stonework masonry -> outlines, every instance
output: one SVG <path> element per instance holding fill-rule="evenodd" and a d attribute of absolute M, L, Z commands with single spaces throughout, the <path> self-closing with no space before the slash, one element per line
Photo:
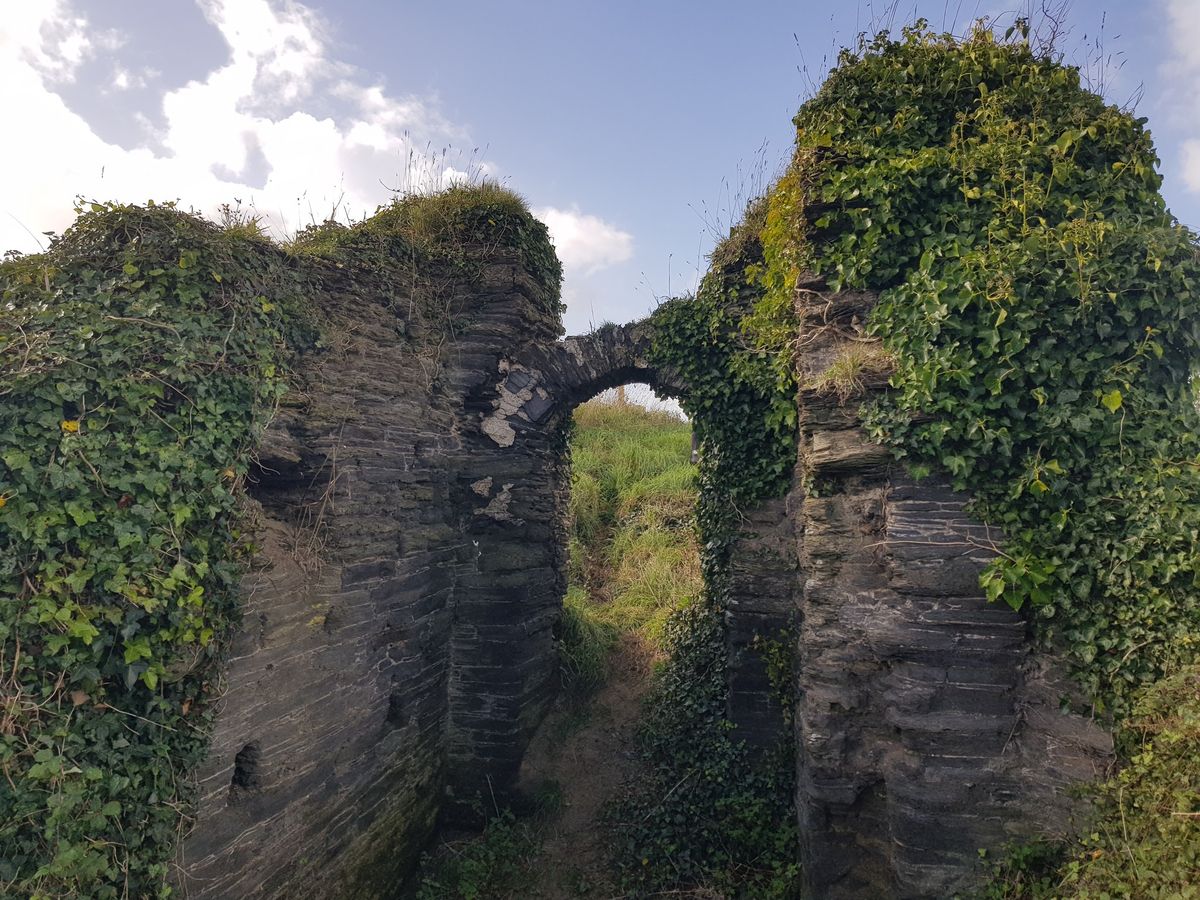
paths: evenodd
<path fill-rule="evenodd" d="M 301 358 L 293 391 L 264 438 L 253 497 L 258 506 L 257 564 L 245 581 L 245 620 L 224 673 L 218 719 L 208 760 L 196 775 L 201 795 L 193 827 L 178 853 L 176 880 L 187 898 L 393 896 L 434 827 L 451 785 L 487 786 L 476 758 L 497 766 L 527 740 L 551 691 L 557 665 L 551 634 L 562 569 L 554 528 L 558 454 L 550 452 L 548 439 L 508 456 L 480 428 L 479 396 L 495 389 L 501 360 L 529 346 L 553 346 L 558 333 L 552 302 L 511 257 L 487 248 L 479 275 L 441 278 L 433 299 L 398 295 L 395 285 L 334 267 L 323 273 L 329 349 Z"/>
<path fill-rule="evenodd" d="M 977 879 L 979 852 L 1040 833 L 1062 831 L 1074 806 L 1067 789 L 1104 771 L 1112 752 L 1109 735 L 1084 716 L 1060 712 L 1060 700 L 1073 692 L 1053 659 L 1033 656 L 1024 620 L 1005 606 L 986 602 L 977 578 L 1002 542 L 1002 535 L 973 520 L 965 510 L 967 499 L 935 476 L 916 484 L 860 427 L 857 411 L 872 391 L 884 389 L 887 375 L 864 376 L 863 391 L 848 402 L 810 387 L 846 349 L 864 340 L 860 329 L 876 299 L 869 293 L 829 294 L 818 280 L 801 281 L 796 296 L 801 332 L 800 450 L 795 488 L 788 500 L 797 557 L 797 699 L 794 720 L 802 862 L 809 892 L 815 897 L 948 897 Z"/>
<path fill-rule="evenodd" d="M 565 588 L 566 423 L 574 406 L 608 386 L 642 380 L 671 395 L 687 393 L 677 376 L 649 363 L 653 320 L 560 341 L 552 298 L 510 257 L 491 248 L 476 275 L 443 278 L 431 313 L 413 316 L 414 298 L 363 275 L 332 268 L 323 273 L 329 348 L 299 361 L 295 389 L 264 438 L 254 496 L 259 554 L 245 581 L 245 621 L 226 668 L 210 757 L 197 774 L 201 801 L 178 858 L 176 880 L 188 898 L 393 897 L 440 817 L 469 819 L 478 800 L 510 797 L 525 748 L 554 696 L 559 676 L 554 636 Z M 980 848 L 1063 823 L 1071 808 L 1064 789 L 1104 765 L 1110 749 L 1107 735 L 1082 717 L 1059 712 L 1059 698 L 1068 691 L 1052 660 L 1033 656 L 1021 618 L 982 599 L 976 577 L 1001 537 L 968 518 L 962 498 L 934 479 L 916 485 L 863 435 L 852 404 L 801 389 L 800 453 L 791 494 L 744 513 L 727 613 L 731 718 L 749 743 L 766 748 L 794 738 L 804 870 L 813 897 L 939 897 L 972 880 Z M 816 282 L 805 282 L 796 296 L 805 331 L 802 383 L 835 359 L 874 300 L 867 294 L 825 296 Z M 795 654 L 794 708 L 786 713 L 757 646 L 782 634 Z"/>

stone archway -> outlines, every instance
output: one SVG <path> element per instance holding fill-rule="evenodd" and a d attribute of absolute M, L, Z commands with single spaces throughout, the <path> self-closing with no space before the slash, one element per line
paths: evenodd
<path fill-rule="evenodd" d="M 456 297 L 454 340 L 399 346 L 390 298 L 370 295 L 342 314 L 361 335 L 330 367 L 317 357 L 303 374 L 314 395 L 304 408 L 281 411 L 263 447 L 262 464 L 278 476 L 259 484 L 272 559 L 249 577 L 245 627 L 226 671 L 227 687 L 209 758 L 197 775 L 201 791 L 197 824 L 180 857 L 178 878 L 195 897 L 289 896 L 301 887 L 328 895 L 382 896 L 404 877 L 440 813 L 469 813 L 476 797 L 501 799 L 514 786 L 526 746 L 555 694 L 558 670 L 553 633 L 565 591 L 565 425 L 574 406 L 607 387 L 638 380 L 672 396 L 687 395 L 687 384 L 653 364 L 654 319 L 560 340 L 552 302 L 529 285 L 515 259 L 501 259 Z M 863 434 L 853 411 L 800 391 L 799 458 L 790 493 L 746 511 L 733 553 L 725 619 L 729 682 L 728 716 L 746 740 L 762 745 L 794 739 L 804 869 L 813 893 L 823 896 L 944 896 L 971 879 L 978 850 L 1064 817 L 1063 787 L 1105 758 L 1104 734 L 1082 717 L 1058 715 L 1051 668 L 1032 654 L 1019 619 L 985 602 L 973 580 L 980 561 L 962 551 L 961 532 L 976 528 L 945 484 L 912 485 Z M 791 735 L 752 642 L 793 622 L 799 674 Z M 802 321 L 836 340 L 830 321 L 860 315 L 872 297 L 840 295 L 797 310 Z M 328 544 L 318 567 L 295 560 L 296 526 L 315 508 Z M 808 342 L 804 366 L 828 364 L 838 347 Z M 821 475 L 821 496 L 804 492 L 807 474 Z"/>
<path fill-rule="evenodd" d="M 635 382 L 645 382 L 660 393 L 679 398 L 686 393 L 686 386 L 674 371 L 654 365 L 650 360 L 655 326 L 647 319 L 626 325 L 605 327 L 588 334 L 568 337 L 528 360 L 501 358 L 491 411 L 483 414 L 481 430 L 500 446 L 511 446 L 518 431 L 553 424 L 576 405 L 608 388 Z"/>
<path fill-rule="evenodd" d="M 468 403 L 478 416 L 469 471 L 460 476 L 460 495 L 469 511 L 460 522 L 470 550 L 459 579 L 452 634 L 452 664 L 450 676 L 449 773 L 450 810 L 468 814 L 477 796 L 506 793 L 514 784 L 525 748 L 555 695 L 558 673 L 552 633 L 566 590 L 565 519 L 569 485 L 564 429 L 575 406 L 609 387 L 644 381 L 659 393 L 678 398 L 687 390 L 675 372 L 655 366 L 650 359 L 655 326 L 646 320 L 566 338 L 546 347 L 531 346 L 525 354 L 499 357 L 494 374 L 479 386 Z"/>
<path fill-rule="evenodd" d="M 1063 789 L 1105 761 L 1108 737 L 1084 717 L 1056 713 L 1058 693 L 1066 688 L 1052 660 L 1034 658 L 1021 617 L 986 601 L 977 582 L 995 536 L 968 515 L 967 498 L 936 477 L 917 485 L 861 428 L 856 404 L 800 388 L 797 472 L 788 495 L 745 511 L 733 551 L 725 615 L 729 686 L 728 716 L 749 743 L 770 746 L 790 736 L 764 665 L 752 649 L 756 639 L 792 626 L 796 669 L 794 744 L 803 869 L 812 894 L 827 897 L 945 896 L 971 883 L 981 849 L 1066 820 L 1072 804 Z M 561 525 L 566 492 L 560 431 L 573 406 L 602 389 L 636 379 L 678 394 L 687 388 L 650 364 L 652 320 L 567 339 L 524 357 L 502 357 L 478 396 L 478 473 L 467 487 L 479 497 L 466 527 L 480 579 L 457 597 L 451 695 L 451 800 L 462 803 L 487 790 L 499 793 L 513 784 L 529 738 L 553 697 L 556 662 L 550 630 L 565 591 Z M 874 304 L 873 293 L 826 295 L 810 306 L 799 298 L 797 312 L 812 336 L 799 367 L 814 376 L 840 352 L 851 322 Z M 819 478 L 819 493 L 805 488 Z"/>

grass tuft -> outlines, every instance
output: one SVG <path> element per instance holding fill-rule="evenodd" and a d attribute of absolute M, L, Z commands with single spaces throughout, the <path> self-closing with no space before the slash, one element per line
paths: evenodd
<path fill-rule="evenodd" d="M 564 668 L 569 680 L 593 677 L 595 653 L 606 653 L 619 634 L 636 630 L 657 650 L 661 647 L 662 626 L 671 612 L 688 604 L 700 591 L 702 581 L 693 524 L 693 510 L 696 494 L 694 468 L 690 462 L 691 425 L 674 414 L 633 405 L 594 400 L 577 408 L 572 448 L 573 482 L 570 509 L 570 584 L 564 610 L 563 639 Z"/>
<path fill-rule="evenodd" d="M 866 379 L 890 373 L 895 367 L 894 357 L 879 343 L 853 343 L 846 346 L 825 371 L 804 386 L 821 394 L 835 395 L 842 404 L 863 393 Z"/>
<path fill-rule="evenodd" d="M 590 612 L 587 592 L 577 584 L 571 584 L 565 597 L 559 635 L 561 669 L 564 687 L 571 695 L 584 696 L 592 694 L 603 684 L 607 673 L 607 657 L 617 639 L 617 629 L 609 623 L 601 621 Z"/>

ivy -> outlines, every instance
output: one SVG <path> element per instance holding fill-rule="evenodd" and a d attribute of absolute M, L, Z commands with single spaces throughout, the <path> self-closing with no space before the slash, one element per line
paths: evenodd
<path fill-rule="evenodd" d="M 614 808 L 613 817 L 619 823 L 617 857 L 622 882 L 632 896 L 652 896 L 700 886 L 727 897 L 784 898 L 798 897 L 797 828 L 792 802 L 794 764 L 785 745 L 762 757 L 744 747 L 726 716 L 726 651 L 722 613 L 713 604 L 696 603 L 674 614 L 663 633 L 670 660 L 658 675 L 642 733 L 642 744 L 649 771 L 636 792 Z"/>
<path fill-rule="evenodd" d="M 758 235 L 762 205 L 752 205 L 747 217 L 713 253 L 713 263 L 696 296 L 669 300 L 654 312 L 655 342 L 651 354 L 656 365 L 676 371 L 689 390 L 681 403 L 702 443 L 720 494 L 716 505 L 748 509 L 766 498 L 781 495 L 787 489 L 795 463 L 795 382 L 790 365 L 781 367 L 771 355 L 760 352 L 747 320 L 763 296 L 755 277 L 762 264 L 763 247 Z M 701 531 L 715 538 L 730 530 L 714 521 L 709 525 L 701 522 Z M 718 510 L 705 511 L 702 500 L 701 517 L 722 515 Z"/>
<path fill-rule="evenodd" d="M 796 115 L 797 147 L 792 167 L 770 197 L 765 227 L 764 291 L 778 303 L 803 268 L 822 274 L 831 289 L 873 289 L 882 292 L 869 324 L 897 365 L 889 393 L 864 411 L 867 428 L 918 475 L 940 471 L 975 498 L 976 513 L 1005 532 L 1003 552 L 982 576 L 988 598 L 1027 612 L 1042 639 L 1065 647 L 1077 676 L 1098 700 L 1124 708 L 1131 689 L 1193 653 L 1199 618 L 1197 548 L 1200 442 L 1192 372 L 1200 340 L 1196 298 L 1200 272 L 1194 236 L 1170 216 L 1161 197 L 1157 161 L 1145 123 L 1081 87 L 1078 70 L 1035 54 L 1021 34 L 1003 41 L 982 27 L 964 40 L 930 33 L 922 21 L 894 40 L 884 33 L 843 56 L 823 87 Z"/>
<path fill-rule="evenodd" d="M 758 203 L 713 253 L 712 265 L 696 296 L 667 301 L 654 313 L 653 363 L 676 371 L 689 388 L 681 402 L 701 442 L 696 515 L 705 595 L 668 621 L 663 637 L 670 659 L 658 673 L 641 739 L 649 772 L 633 795 L 617 806 L 618 860 L 624 884 L 636 897 L 702 886 L 732 897 L 793 897 L 798 887 L 796 826 L 792 802 L 794 769 L 785 746 L 765 755 L 749 750 L 740 740 L 726 713 L 728 694 L 724 613 L 727 606 L 732 554 L 743 511 L 788 490 L 795 462 L 795 384 L 790 367 L 762 352 L 753 312 L 763 293 L 755 278 L 763 263 L 759 232 L 764 205 Z"/>
<path fill-rule="evenodd" d="M 5 661 L 0 758 L 0 884 L 26 896 L 159 896 L 185 795 L 183 776 L 202 756 L 212 664 L 236 618 L 238 494 L 252 444 L 283 386 L 285 283 L 272 273 L 260 241 L 231 237 L 169 207 L 92 206 L 45 255 L 4 262 L 0 341 L 0 643 Z"/>
<path fill-rule="evenodd" d="M 239 618 L 239 580 L 252 546 L 242 497 L 251 455 L 284 389 L 292 355 L 319 347 L 316 310 L 330 280 L 387 297 L 392 289 L 411 300 L 397 310 L 398 333 L 419 315 L 426 332 L 452 326 L 421 311 L 439 306 L 434 282 L 475 275 L 481 259 L 498 250 L 517 252 L 538 283 L 552 321 L 557 322 L 560 268 L 544 229 L 508 191 L 486 184 L 402 199 L 352 228 L 325 223 L 282 248 L 265 240 L 252 220 L 213 225 L 168 206 L 91 205 L 45 255 L 7 258 L 0 266 L 0 705 L 0 895 L 28 897 L 168 897 L 169 863 L 192 797 L 188 774 L 204 758 L 222 652 Z"/>

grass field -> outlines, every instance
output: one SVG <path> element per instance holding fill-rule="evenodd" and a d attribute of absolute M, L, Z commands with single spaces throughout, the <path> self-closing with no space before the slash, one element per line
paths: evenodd
<path fill-rule="evenodd" d="M 695 497 L 694 468 L 690 461 L 690 425 L 674 415 L 637 406 L 592 401 L 577 408 L 572 446 L 573 480 L 570 507 L 569 539 L 570 569 L 560 640 L 567 688 L 587 694 L 603 682 L 607 654 L 622 632 L 637 631 L 653 649 L 660 645 L 662 626 L 669 614 L 694 599 L 701 587 L 699 559 L 692 524 Z"/>

